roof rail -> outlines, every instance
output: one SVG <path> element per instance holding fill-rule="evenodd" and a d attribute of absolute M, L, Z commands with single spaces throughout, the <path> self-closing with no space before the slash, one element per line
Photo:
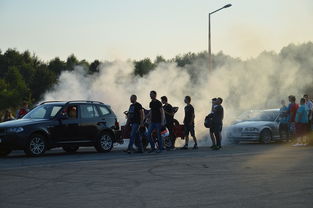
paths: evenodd
<path fill-rule="evenodd" d="M 96 104 L 104 104 L 103 102 L 97 101 L 82 100 L 72 100 L 70 101 L 46 101 L 39 104 L 42 105 L 47 103 L 60 102 L 65 102 L 66 104 L 66 105 L 70 103 L 81 102 Z"/>
<path fill-rule="evenodd" d="M 45 101 L 41 103 L 38 105 L 42 105 L 47 103 L 60 102 L 66 102 L 64 101 Z"/>
<path fill-rule="evenodd" d="M 70 100 L 72 101 L 68 101 L 66 104 L 77 102 L 82 102 L 96 104 L 105 104 L 103 102 L 97 101 L 82 100 Z"/>

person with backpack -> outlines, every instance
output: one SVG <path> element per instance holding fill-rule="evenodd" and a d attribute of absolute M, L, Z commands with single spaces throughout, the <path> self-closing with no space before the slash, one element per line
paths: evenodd
<path fill-rule="evenodd" d="M 216 106 L 217 101 L 217 98 L 213 98 L 212 101 L 211 113 L 206 117 L 205 122 L 205 127 L 210 129 L 210 136 L 212 144 L 210 148 L 212 149 L 216 147 L 217 144 L 216 141 L 215 135 L 213 129 L 213 114 L 214 110 L 217 105 Z"/>
<path fill-rule="evenodd" d="M 212 126 L 210 129 L 212 132 L 216 140 L 216 146 L 211 148 L 214 150 L 218 150 L 221 149 L 221 145 L 222 137 L 221 133 L 222 131 L 224 114 L 224 110 L 222 106 L 223 99 L 219 97 L 219 98 L 216 99 L 215 106 L 214 106 L 212 114 L 213 114 L 212 121 Z"/>
<path fill-rule="evenodd" d="M 171 145 L 170 149 L 175 149 L 175 141 L 176 139 L 173 132 L 174 124 L 174 110 L 171 104 L 168 103 L 168 100 L 166 96 L 162 96 L 161 98 L 161 102 L 162 102 L 165 115 L 165 127 L 168 129 L 169 133 L 169 137 L 170 135 L 172 145 Z"/>

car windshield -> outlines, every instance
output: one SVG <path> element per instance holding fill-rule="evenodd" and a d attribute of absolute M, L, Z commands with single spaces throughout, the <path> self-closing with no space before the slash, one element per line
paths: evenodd
<path fill-rule="evenodd" d="M 274 121 L 277 117 L 279 113 L 278 111 L 248 111 L 240 115 L 238 120 L 243 121 Z"/>
<path fill-rule="evenodd" d="M 41 105 L 35 108 L 23 117 L 23 118 L 28 119 L 50 119 L 54 118 L 57 113 L 62 109 L 62 106 L 60 105 L 47 104 L 45 105 Z"/>

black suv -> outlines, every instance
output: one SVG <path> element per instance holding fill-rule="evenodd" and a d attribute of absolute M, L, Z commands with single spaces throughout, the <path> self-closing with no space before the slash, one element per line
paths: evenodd
<path fill-rule="evenodd" d="M 94 146 L 98 152 L 108 152 L 113 148 L 113 143 L 117 141 L 116 133 L 119 129 L 119 124 L 116 116 L 109 106 L 97 101 L 71 101 L 67 102 L 55 101 L 42 103 L 32 110 L 21 119 L 0 123 L 0 156 L 6 156 L 13 150 L 23 150 L 28 156 L 39 156 L 45 153 L 46 150 L 57 147 L 62 147 L 67 152 L 76 152 L 82 146 Z"/>

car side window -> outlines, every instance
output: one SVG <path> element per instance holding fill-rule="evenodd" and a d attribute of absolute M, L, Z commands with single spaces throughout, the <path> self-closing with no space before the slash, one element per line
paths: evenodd
<path fill-rule="evenodd" d="M 110 114 L 110 112 L 107 108 L 107 107 L 100 105 L 99 106 L 100 111 L 102 115 L 102 116 Z"/>
<path fill-rule="evenodd" d="M 81 118 L 94 118 L 99 117 L 99 114 L 94 105 L 90 105 L 86 104 L 88 105 L 81 105 Z"/>
<path fill-rule="evenodd" d="M 72 105 L 74 106 L 69 106 L 67 109 L 67 114 L 69 119 L 78 119 L 78 106 L 74 105 L 76 106 Z"/>

